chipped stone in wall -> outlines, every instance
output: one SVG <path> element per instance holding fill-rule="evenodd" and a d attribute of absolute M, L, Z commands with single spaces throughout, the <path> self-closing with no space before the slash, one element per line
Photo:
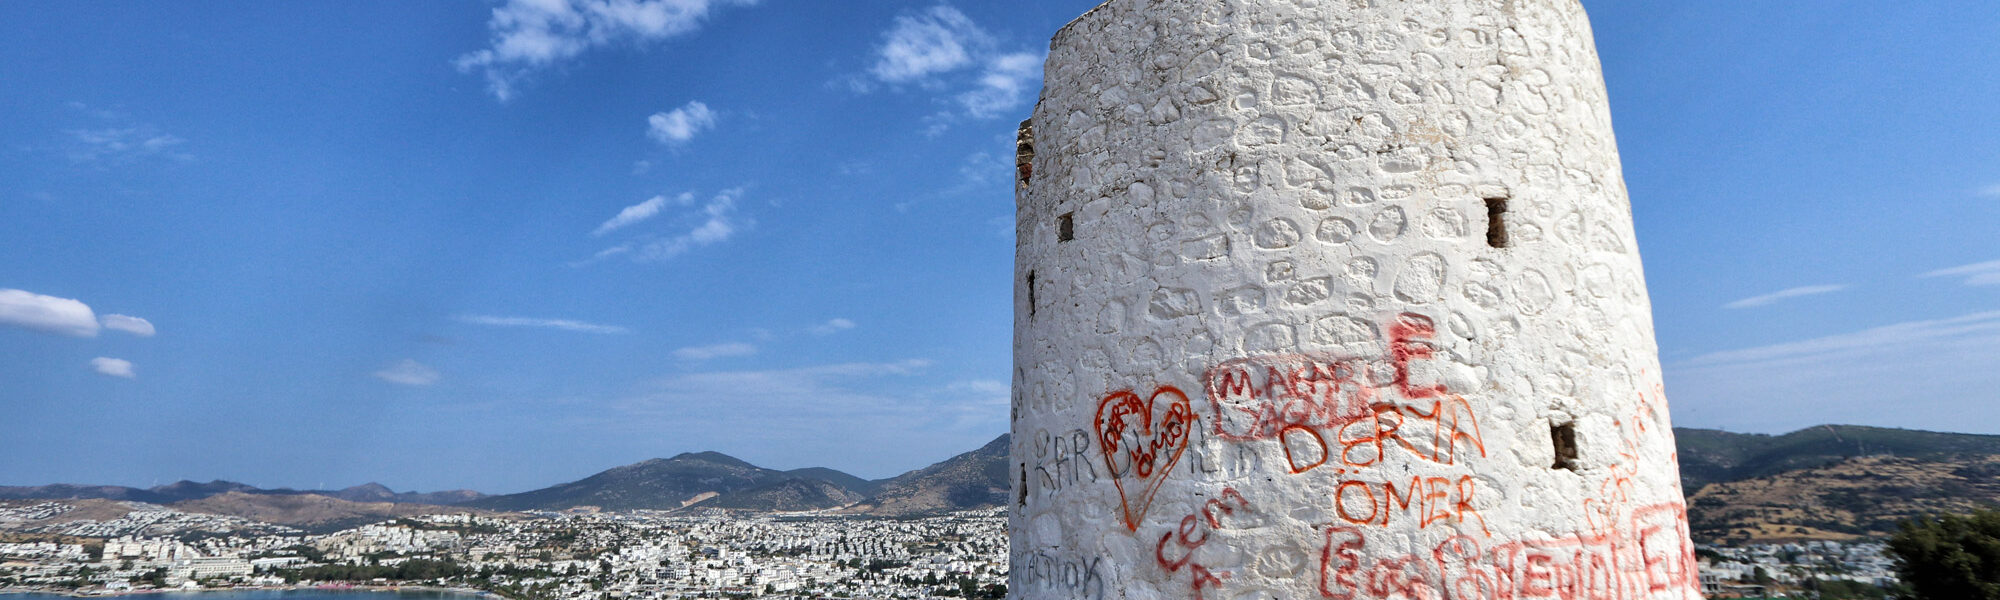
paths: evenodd
<path fill-rule="evenodd" d="M 1699 597 L 1640 260 L 1589 24 L 1576 0 L 1351 0 L 1221 1 L 1109 0 L 1063 28 L 1051 43 L 1043 92 L 1018 144 L 1016 312 L 1011 595 L 1035 599 L 1491 598 L 1652 599 Z"/>

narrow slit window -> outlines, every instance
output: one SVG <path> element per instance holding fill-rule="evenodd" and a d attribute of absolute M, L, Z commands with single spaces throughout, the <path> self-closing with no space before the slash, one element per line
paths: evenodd
<path fill-rule="evenodd" d="M 1574 471 L 1578 470 L 1578 450 L 1576 440 L 1575 427 L 1573 423 L 1552 425 L 1551 434 L 1554 452 L 1554 460 L 1552 468 L 1569 470 Z"/>
<path fill-rule="evenodd" d="M 1058 242 L 1064 242 L 1074 240 L 1074 212 L 1061 214 L 1058 219 Z"/>
<path fill-rule="evenodd" d="M 1505 217 L 1508 200 L 1504 198 L 1486 198 L 1485 202 L 1488 220 L 1487 241 L 1490 247 L 1503 248 L 1508 246 L 1508 237 L 1505 225 Z"/>
<path fill-rule="evenodd" d="M 1017 503 L 1021 506 L 1025 506 L 1025 501 L 1027 494 L 1027 478 L 1025 470 L 1025 463 L 1020 463 L 1020 475 L 1019 484 L 1017 488 Z"/>
<path fill-rule="evenodd" d="M 1027 186 L 1032 176 L 1032 161 L 1035 154 L 1033 129 L 1031 120 L 1023 120 L 1017 130 L 1017 186 Z"/>
<path fill-rule="evenodd" d="M 1026 279 L 1027 295 L 1031 318 L 1036 313 L 1036 307 L 1035 286 L 1036 276 L 1035 272 L 1031 270 L 1027 275 Z"/>

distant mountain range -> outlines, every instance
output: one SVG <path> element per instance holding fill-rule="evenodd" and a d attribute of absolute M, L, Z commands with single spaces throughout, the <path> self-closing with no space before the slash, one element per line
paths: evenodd
<path fill-rule="evenodd" d="M 1765 541 L 1882 537 L 1894 532 L 1898 521 L 1917 516 L 2000 506 L 2000 436 L 1933 432 L 1846 425 L 1821 425 L 1782 435 L 1745 434 L 1701 429 L 1676 429 L 1683 488 L 1688 498 L 1691 531 L 1698 541 Z"/>
<path fill-rule="evenodd" d="M 462 503 L 483 498 L 484 494 L 468 490 L 455 490 L 425 493 L 397 493 L 378 483 L 370 483 L 337 490 L 321 490 L 263 489 L 241 483 L 218 480 L 202 483 L 184 480 L 169 484 L 147 488 L 61 484 L 21 487 L 0 486 L 0 499 L 100 499 L 143 502 L 166 505 L 184 501 L 201 499 L 232 492 L 259 495 L 315 495 L 356 502 L 380 502 L 445 505 Z"/>
<path fill-rule="evenodd" d="M 609 510 L 712 508 L 754 511 L 796 511 L 838 509 L 857 514 L 902 515 L 993 507 L 1003 503 L 1008 489 L 1006 474 L 1008 436 L 1004 434 L 980 449 L 892 478 L 872 481 L 829 468 L 816 467 L 782 471 L 760 467 L 718 452 L 689 453 L 612 468 L 577 481 L 521 493 L 490 496 L 467 490 L 403 494 L 373 483 L 337 490 L 268 490 L 229 481 L 182 482 L 148 488 L 59 484 L 29 487 L 0 487 L 0 499 L 98 499 L 149 502 L 191 511 L 247 517 L 287 525 L 315 525 L 378 515 L 414 514 L 420 507 L 396 508 L 391 505 L 417 504 L 503 511 L 590 509 Z M 321 497 L 344 501 L 336 503 L 308 500 Z"/>
<path fill-rule="evenodd" d="M 593 509 L 793 511 L 832 510 L 847 514 L 901 516 L 1003 506 L 1009 501 L 1008 436 L 1003 435 L 980 448 L 893 478 L 872 481 L 824 467 L 774 471 L 716 452 L 689 453 L 613 468 L 574 482 L 516 494 L 488 496 L 467 490 L 400 494 L 376 483 L 329 491 L 264 490 L 231 481 L 182 482 L 151 488 L 62 485 L 0 488 L 0 499 L 49 498 L 95 498 L 152 502 L 195 512 L 233 515 L 300 527 L 435 510 L 414 504 L 503 511 Z M 2000 506 L 2000 436 L 1947 433 L 1825 424 L 1782 435 L 1749 434 L 1703 429 L 1676 429 L 1683 488 L 1689 500 L 1691 529 L 1699 541 L 1764 541 L 1877 537 L 1891 533 L 1897 521 L 1919 515 Z"/>

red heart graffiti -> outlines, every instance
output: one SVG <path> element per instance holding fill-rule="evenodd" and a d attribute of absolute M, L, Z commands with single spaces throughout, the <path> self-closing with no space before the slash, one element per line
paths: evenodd
<path fill-rule="evenodd" d="M 1095 420 L 1095 429 L 1104 459 L 1118 489 L 1128 531 L 1136 531 L 1161 484 L 1187 448 L 1190 432 L 1198 418 L 1192 411 L 1187 395 L 1174 386 L 1160 386 L 1145 400 L 1129 389 L 1112 392 L 1100 401 Z M 1142 485 L 1129 490 L 1124 481 L 1135 477 Z M 1166 395 L 1169 401 L 1164 407 L 1157 401 Z M 1154 417 L 1163 408 L 1166 414 Z"/>

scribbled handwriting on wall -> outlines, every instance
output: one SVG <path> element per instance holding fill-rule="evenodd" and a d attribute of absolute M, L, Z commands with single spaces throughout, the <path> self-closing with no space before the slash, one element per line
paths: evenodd
<path fill-rule="evenodd" d="M 1037 549 L 1019 568 L 1024 572 L 1022 582 L 1031 589 L 1042 590 L 1033 597 L 1055 597 L 1060 596 L 1090 600 L 1098 600 L 1104 597 L 1104 579 L 1101 569 L 1103 557 L 1061 556 Z"/>
<path fill-rule="evenodd" d="M 1065 488 L 1080 483 L 1097 481 L 1100 475 L 1088 456 L 1091 435 L 1084 429 L 1078 428 L 1064 432 L 1052 434 L 1046 431 L 1039 431 L 1034 441 L 1035 461 L 1033 469 L 1036 475 L 1034 480 L 1040 490 L 1039 496 L 1053 495 Z"/>
<path fill-rule="evenodd" d="M 1394 515 L 1401 514 L 1417 522 L 1419 528 L 1428 528 L 1434 524 L 1454 522 L 1467 526 L 1476 523 L 1482 533 L 1489 533 L 1485 519 L 1472 504 L 1477 482 L 1470 474 L 1454 478 L 1412 475 L 1400 489 L 1395 481 L 1373 482 L 1356 479 L 1344 479 L 1335 488 L 1332 499 L 1336 515 L 1347 523 L 1388 527 Z"/>
<path fill-rule="evenodd" d="M 1411 381 L 1412 362 L 1433 358 L 1432 338 L 1436 329 L 1428 317 L 1402 313 L 1389 326 L 1390 387 L 1399 398 L 1383 396 L 1368 378 L 1373 366 L 1369 359 L 1321 354 L 1262 355 L 1227 361 L 1207 370 L 1205 386 L 1213 414 L 1212 433 L 1227 441 L 1277 440 L 1281 443 L 1291 471 L 1296 475 L 1335 461 L 1350 468 L 1376 465 L 1392 452 L 1406 452 L 1431 463 L 1453 465 L 1463 457 L 1487 455 L 1476 412 L 1463 397 L 1450 393 L 1443 384 L 1418 384 Z"/>
<path fill-rule="evenodd" d="M 1666 593 L 1699 598 L 1699 580 L 1688 542 L 1684 505 L 1669 503 L 1636 509 L 1628 523 L 1550 540 L 1510 542 L 1484 548 L 1471 536 L 1453 536 L 1425 554 L 1368 558 L 1368 538 L 1362 529 L 1349 525 L 1326 525 L 1320 559 L 1319 592 L 1322 597 L 1338 600 L 1405 598 L 1433 598 L 1479 600 L 1554 598 L 1564 600 L 1620 600 L 1650 598 Z"/>
<path fill-rule="evenodd" d="M 1237 515 L 1239 511 L 1248 512 L 1253 509 L 1247 499 L 1235 489 L 1224 487 L 1219 497 L 1207 500 L 1199 511 L 1184 516 L 1174 529 L 1162 534 L 1155 546 L 1155 558 L 1160 567 L 1171 574 L 1186 569 L 1190 572 L 1190 589 L 1195 600 L 1204 600 L 1204 590 L 1219 587 L 1231 575 L 1227 572 L 1214 571 L 1201 564 L 1193 562 L 1196 551 L 1209 542 L 1211 532 L 1223 528 L 1225 517 Z"/>
<path fill-rule="evenodd" d="M 1114 391 L 1100 400 L 1094 423 L 1104 461 L 1120 494 L 1121 505 L 1128 530 L 1136 531 L 1160 486 L 1187 448 L 1191 429 L 1197 422 L 1187 395 L 1176 387 L 1162 385 L 1144 399 L 1130 389 Z"/>

